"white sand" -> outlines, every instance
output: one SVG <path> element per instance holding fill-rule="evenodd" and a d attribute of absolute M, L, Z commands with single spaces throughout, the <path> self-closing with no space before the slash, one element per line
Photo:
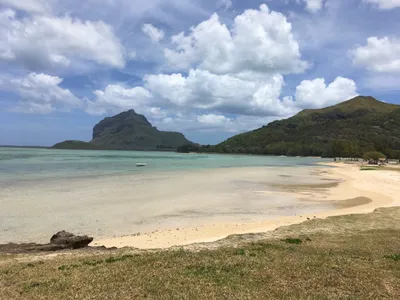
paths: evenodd
<path fill-rule="evenodd" d="M 0 243 L 11 242 L 46 242 L 53 233 L 63 229 L 79 234 L 88 234 L 95 237 L 95 245 L 115 246 L 119 247 L 130 246 L 141 248 L 166 248 L 171 246 L 218 240 L 232 234 L 268 231 L 280 226 L 304 221 L 308 217 L 323 217 L 342 214 L 368 212 L 380 206 L 400 205 L 393 197 L 399 192 L 400 172 L 360 171 L 357 166 L 342 165 L 338 168 L 322 169 L 328 173 L 321 173 L 321 167 L 316 172 L 311 168 L 304 167 L 286 168 L 232 168 L 191 172 L 163 173 L 143 175 L 118 176 L 102 178 L 30 183 L 18 186 L 13 186 L 0 191 Z M 364 205 L 339 210 L 332 200 L 342 200 L 366 196 L 373 201 Z M 341 181 L 337 187 L 320 189 L 303 188 L 277 190 L 276 184 L 298 185 L 331 183 Z"/>

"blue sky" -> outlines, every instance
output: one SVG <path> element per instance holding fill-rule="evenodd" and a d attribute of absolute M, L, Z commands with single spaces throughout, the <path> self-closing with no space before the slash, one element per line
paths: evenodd
<path fill-rule="evenodd" d="M 216 143 L 235 134 L 257 128 L 274 120 L 288 117 L 305 108 L 318 108 L 339 103 L 357 95 L 371 95 L 380 100 L 400 105 L 400 0 L 217 0 L 78 0 L 0 0 L 0 144 L 47 146 L 66 139 L 90 140 L 93 126 L 103 118 L 130 109 L 145 115 L 153 125 L 162 130 L 180 131 L 193 141 L 203 143 Z"/>

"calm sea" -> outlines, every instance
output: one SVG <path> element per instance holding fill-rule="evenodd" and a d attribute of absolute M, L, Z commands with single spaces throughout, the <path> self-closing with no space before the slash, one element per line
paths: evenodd
<path fill-rule="evenodd" d="M 0 147 L 0 185 L 30 180 L 53 179 L 73 178 L 99 176 L 133 174 L 147 172 L 192 170 L 211 168 L 245 167 L 270 166 L 299 166 L 312 165 L 325 160 L 317 158 L 309 158 L 239 155 L 193 154 L 183 154 L 167 152 L 110 151 L 60 150 L 24 148 L 12 148 Z M 148 167 L 142 168 L 136 167 L 136 163 L 146 163 Z"/>

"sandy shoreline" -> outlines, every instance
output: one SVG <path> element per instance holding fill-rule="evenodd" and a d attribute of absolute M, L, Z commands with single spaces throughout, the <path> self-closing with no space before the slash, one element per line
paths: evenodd
<path fill-rule="evenodd" d="M 132 247 L 144 249 L 166 248 L 219 240 L 233 234 L 262 233 L 281 226 L 300 223 L 309 219 L 345 214 L 370 212 L 379 207 L 400 205 L 395 198 L 399 191 L 400 172 L 384 171 L 360 171 L 359 165 L 331 164 L 327 166 L 296 166 L 220 168 L 177 172 L 160 172 L 107 177 L 44 180 L 9 186 L 0 190 L 0 244 L 33 242 L 46 243 L 51 235 L 63 229 L 78 235 L 94 236 L 94 246 L 103 245 L 109 247 Z"/>
<path fill-rule="evenodd" d="M 198 226 L 154 231 L 154 232 L 112 238 L 108 239 L 96 240 L 94 244 L 109 247 L 133 247 L 143 249 L 166 248 L 204 242 L 212 242 L 226 237 L 232 234 L 258 233 L 273 230 L 279 227 L 303 222 L 308 219 L 350 214 L 368 213 L 380 207 L 400 206 L 400 200 L 395 197 L 400 190 L 398 186 L 400 179 L 400 173 L 385 171 L 360 171 L 360 165 L 354 164 L 330 163 L 329 167 L 316 169 L 317 176 L 330 183 L 324 184 L 303 184 L 291 185 L 279 184 L 280 192 L 274 191 L 274 195 L 278 193 L 295 195 L 300 202 L 317 202 L 335 203 L 335 209 L 314 213 L 290 216 L 284 216 L 269 220 L 257 222 L 220 222 L 205 224 Z M 259 193 L 272 193 L 269 191 L 259 191 Z"/>

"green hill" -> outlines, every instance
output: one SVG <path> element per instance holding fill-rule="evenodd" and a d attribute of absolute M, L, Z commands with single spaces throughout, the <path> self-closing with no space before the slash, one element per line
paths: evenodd
<path fill-rule="evenodd" d="M 336 156 L 349 157 L 360 157 L 367 151 L 376 150 L 382 152 L 390 158 L 400 158 L 400 106 L 381 102 L 372 97 L 360 96 L 337 105 L 321 109 L 304 110 L 288 119 L 273 122 L 257 130 L 237 135 L 216 146 L 203 148 L 202 151 L 212 151 L 224 153 L 243 153 L 300 156 L 323 156 L 332 157 Z"/>
<path fill-rule="evenodd" d="M 168 132 L 160 131 L 155 127 L 142 115 L 138 114 L 133 110 L 130 110 L 111 117 L 106 118 L 96 125 L 93 130 L 93 138 L 91 144 L 112 149 L 127 150 L 176 150 L 177 147 L 187 144 L 191 144 L 191 142 L 187 140 L 183 134 L 176 132 Z"/>

